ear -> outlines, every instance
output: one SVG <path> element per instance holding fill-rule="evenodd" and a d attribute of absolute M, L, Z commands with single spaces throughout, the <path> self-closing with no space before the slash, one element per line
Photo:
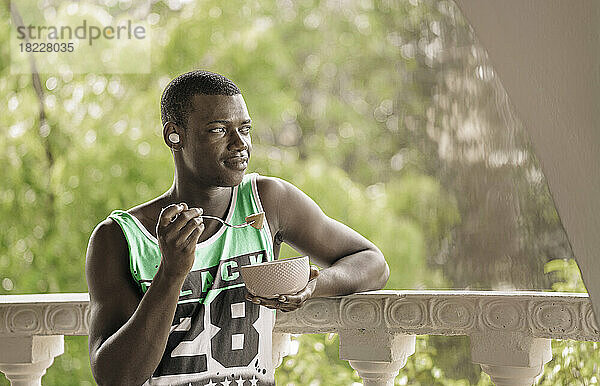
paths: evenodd
<path fill-rule="evenodd" d="M 172 150 L 177 151 L 181 150 L 185 141 L 185 132 L 182 128 L 172 121 L 168 121 L 163 127 L 163 137 L 165 142 Z"/>

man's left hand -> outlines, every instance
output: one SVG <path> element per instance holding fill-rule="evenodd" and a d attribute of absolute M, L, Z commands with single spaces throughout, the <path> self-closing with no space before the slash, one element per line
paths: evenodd
<path fill-rule="evenodd" d="M 246 294 L 246 300 L 250 301 L 255 304 L 262 305 L 269 308 L 280 310 L 283 312 L 293 311 L 303 306 L 306 301 L 311 298 L 316 286 L 316 279 L 319 274 L 319 270 L 315 266 L 311 266 L 309 281 L 306 287 L 302 290 L 295 294 L 285 295 L 281 295 L 277 298 L 273 299 L 269 299 L 255 296 L 249 293 Z"/>

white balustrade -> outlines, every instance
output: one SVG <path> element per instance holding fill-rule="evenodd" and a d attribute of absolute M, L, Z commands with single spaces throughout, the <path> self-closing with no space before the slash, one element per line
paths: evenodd
<path fill-rule="evenodd" d="M 311 299 L 298 311 L 278 314 L 274 334 L 274 362 L 279 363 L 288 354 L 289 334 L 322 333 L 338 333 L 340 337 L 340 358 L 348 361 L 368 386 L 392 385 L 395 377 L 415 350 L 415 335 L 465 335 L 470 337 L 472 361 L 479 364 L 496 385 L 531 385 L 551 358 L 550 339 L 566 339 L 600 341 L 600 332 L 592 311 L 590 300 L 586 294 L 529 292 L 464 291 L 383 291 L 368 292 L 341 297 Z M 55 358 L 64 351 L 63 335 L 87 335 L 89 323 L 88 294 L 47 294 L 43 295 L 16 295 L 0 296 L 0 369 L 14 385 L 40 385 L 40 379 Z"/>

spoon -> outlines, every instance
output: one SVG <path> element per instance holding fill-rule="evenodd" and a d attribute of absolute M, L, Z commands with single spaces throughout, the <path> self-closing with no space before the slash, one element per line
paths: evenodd
<path fill-rule="evenodd" d="M 255 228 L 260 230 L 263 226 L 265 216 L 265 212 L 259 212 L 245 217 L 245 223 L 241 224 L 235 225 L 230 224 L 218 217 L 208 215 L 204 215 L 198 216 L 206 219 L 210 219 L 218 221 L 227 226 L 233 228 L 243 228 L 250 225 Z"/>

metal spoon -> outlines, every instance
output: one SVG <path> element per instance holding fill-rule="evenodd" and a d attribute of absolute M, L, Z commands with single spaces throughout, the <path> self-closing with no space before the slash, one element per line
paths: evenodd
<path fill-rule="evenodd" d="M 210 219 L 218 221 L 227 226 L 233 228 L 243 228 L 250 225 L 255 228 L 260 230 L 263 226 L 265 214 L 264 212 L 258 212 L 260 213 L 253 214 L 249 216 L 245 217 L 245 223 L 243 224 L 233 225 L 226 222 L 218 217 L 208 215 L 204 215 L 198 216 L 203 218 Z"/>

